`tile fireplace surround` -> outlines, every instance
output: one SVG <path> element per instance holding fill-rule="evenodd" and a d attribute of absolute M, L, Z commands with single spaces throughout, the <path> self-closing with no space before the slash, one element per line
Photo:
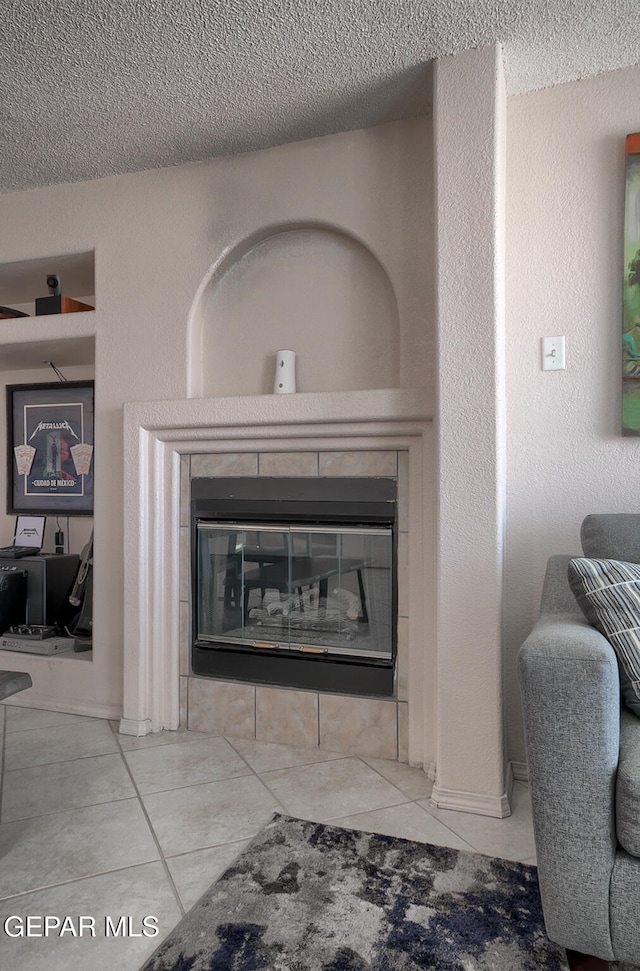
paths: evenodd
<path fill-rule="evenodd" d="M 388 390 L 133 403 L 125 405 L 125 530 L 135 541 L 128 544 L 125 565 L 125 631 L 123 733 L 138 735 L 180 725 L 197 731 L 216 732 L 269 742 L 284 742 L 421 764 L 431 773 L 435 748 L 435 639 L 433 574 L 434 478 L 431 408 L 424 391 Z M 190 621 L 189 584 L 189 481 L 194 476 L 385 476 L 398 480 L 398 653 L 395 697 L 382 700 L 195 677 L 189 671 Z"/>

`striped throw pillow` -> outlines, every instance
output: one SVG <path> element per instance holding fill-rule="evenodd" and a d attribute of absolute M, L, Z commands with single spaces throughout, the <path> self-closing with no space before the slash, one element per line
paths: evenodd
<path fill-rule="evenodd" d="M 574 558 L 569 562 L 568 575 L 571 588 L 587 620 L 609 640 L 615 651 L 619 665 L 622 695 L 626 704 L 636 715 L 640 716 L 640 564 L 607 559 Z"/>

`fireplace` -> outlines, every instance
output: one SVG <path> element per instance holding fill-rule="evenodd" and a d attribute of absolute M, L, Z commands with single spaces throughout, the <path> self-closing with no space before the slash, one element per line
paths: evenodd
<path fill-rule="evenodd" d="M 393 390 L 322 394 L 324 393 L 128 403 L 125 407 L 125 523 L 130 540 L 125 549 L 124 698 L 120 731 L 134 735 L 186 726 L 196 731 L 274 742 L 296 739 L 294 744 L 426 765 L 433 769 L 436 747 L 436 684 L 433 473 L 435 458 L 431 397 L 421 390 Z M 299 689 L 243 680 L 223 674 L 198 675 L 193 669 L 191 483 L 194 478 L 227 479 L 231 490 L 242 477 L 314 477 L 325 479 L 387 478 L 398 482 L 395 516 L 397 555 L 397 647 L 394 659 L 395 693 L 391 696 L 357 696 L 350 690 Z M 319 673 L 326 665 L 314 664 Z"/>
<path fill-rule="evenodd" d="M 397 484 L 393 478 L 250 478 L 194 478 L 191 484 L 192 672 L 199 676 L 323 691 L 393 697 L 397 643 Z"/>

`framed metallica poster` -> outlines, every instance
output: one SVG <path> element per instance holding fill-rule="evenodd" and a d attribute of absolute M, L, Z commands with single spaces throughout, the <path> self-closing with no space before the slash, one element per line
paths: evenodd
<path fill-rule="evenodd" d="M 68 515 L 93 515 L 94 476 L 93 472 L 94 432 L 94 381 L 76 381 L 55 383 L 7 386 L 7 512 Z"/>

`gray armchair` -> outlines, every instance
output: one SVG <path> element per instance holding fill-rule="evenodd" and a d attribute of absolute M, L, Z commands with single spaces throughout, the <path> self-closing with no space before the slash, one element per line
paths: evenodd
<path fill-rule="evenodd" d="M 550 938 L 565 948 L 603 959 L 640 965 L 640 718 L 629 711 L 621 700 L 617 657 L 608 640 L 587 622 L 574 597 L 566 575 L 570 556 L 553 556 L 547 567 L 539 620 L 519 652 L 518 667 L 524 710 L 525 732 L 539 877 L 545 923 Z M 640 563 L 640 515 L 588 516 L 582 525 L 581 536 L 584 556 Z"/>

